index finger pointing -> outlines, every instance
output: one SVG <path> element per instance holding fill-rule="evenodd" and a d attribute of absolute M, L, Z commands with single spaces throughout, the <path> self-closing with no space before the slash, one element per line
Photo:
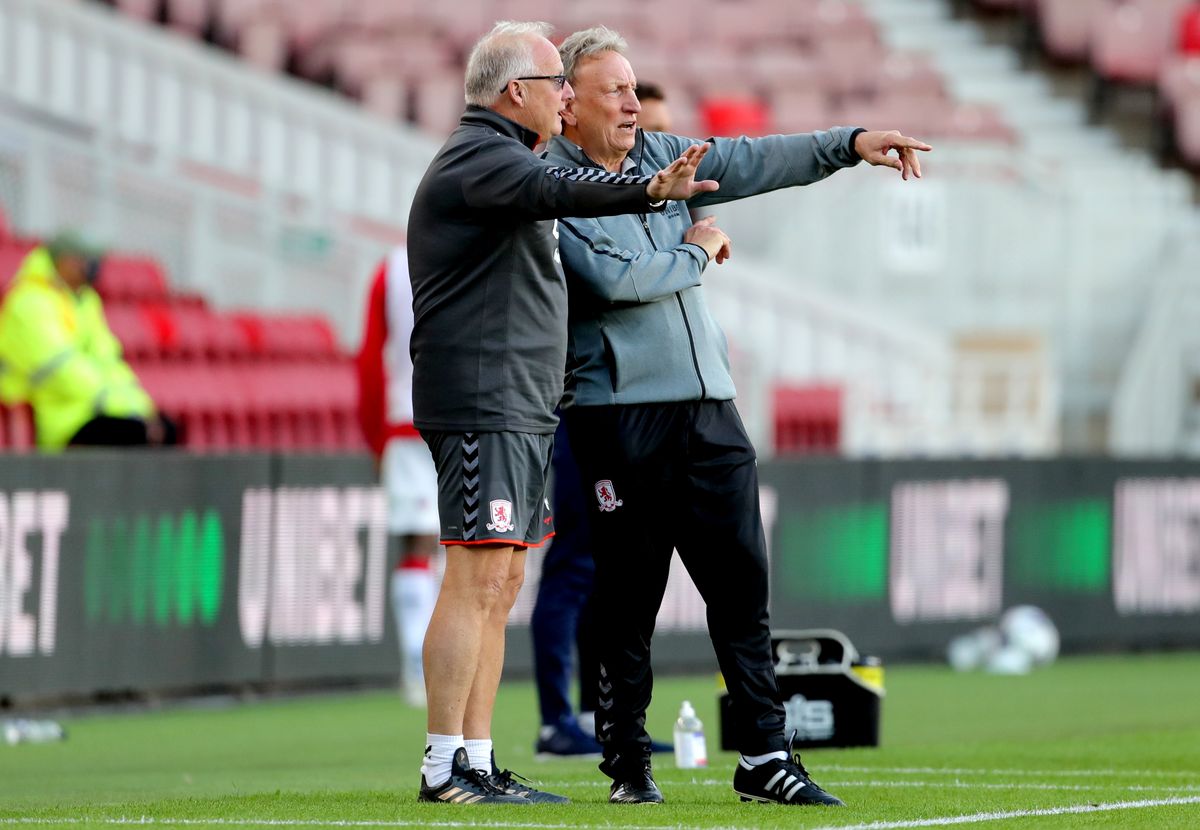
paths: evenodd
<path fill-rule="evenodd" d="M 932 146 L 917 139 L 905 136 L 901 136 L 893 142 L 893 146 L 926 151 L 933 150 Z"/>

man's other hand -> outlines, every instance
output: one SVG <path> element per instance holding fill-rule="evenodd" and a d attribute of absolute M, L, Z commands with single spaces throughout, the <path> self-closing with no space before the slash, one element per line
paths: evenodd
<path fill-rule="evenodd" d="M 684 242 L 700 246 L 706 251 L 709 261 L 716 260 L 717 264 L 721 264 L 731 256 L 731 240 L 725 233 L 715 226 L 715 217 L 710 216 L 702 219 L 691 226 L 685 234 Z"/>
<path fill-rule="evenodd" d="M 873 131 L 861 132 L 855 137 L 854 149 L 863 160 L 874 166 L 887 166 L 901 171 L 903 181 L 911 175 L 921 178 L 920 164 L 917 155 L 917 151 L 929 152 L 932 146 L 913 138 L 904 136 L 898 131 L 891 131 Z M 897 152 L 896 156 L 888 155 L 893 149 Z"/>
<path fill-rule="evenodd" d="M 703 143 L 691 146 L 668 167 L 658 172 L 648 184 L 646 190 L 650 202 L 660 202 L 664 200 L 687 200 L 699 193 L 716 191 L 720 186 L 715 180 L 703 180 L 698 182 L 694 180 L 698 166 L 708 150 L 709 144 Z"/>

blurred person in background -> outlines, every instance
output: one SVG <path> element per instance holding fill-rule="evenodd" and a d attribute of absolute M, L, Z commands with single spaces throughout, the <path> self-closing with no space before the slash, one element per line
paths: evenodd
<path fill-rule="evenodd" d="M 425 706 L 425 690 L 421 651 L 437 592 L 431 559 L 438 548 L 437 477 L 430 452 L 412 423 L 412 367 L 409 345 L 413 324 L 412 297 L 406 248 L 397 246 L 378 266 L 369 291 L 362 343 L 356 359 L 359 392 L 358 415 L 363 434 L 376 459 L 388 500 L 388 523 L 390 543 L 397 556 L 391 582 L 391 597 L 401 656 L 401 686 L 404 697 L 412 706 Z"/>
<path fill-rule="evenodd" d="M 651 132 L 671 132 L 673 120 L 662 88 L 656 84 L 642 80 L 638 84 L 635 90 L 641 109 L 638 115 L 638 124 L 643 130 Z"/>
<path fill-rule="evenodd" d="M 29 403 L 33 410 L 39 449 L 52 451 L 81 446 L 157 446 L 177 443 L 175 424 L 159 412 L 122 355 L 121 346 L 106 322 L 101 298 L 92 285 L 99 276 L 103 254 L 76 233 L 68 231 L 55 236 L 26 256 L 0 305 L 0 397 L 7 403 Z"/>
<path fill-rule="evenodd" d="M 706 603 L 710 636 L 733 703 L 734 731 L 741 754 L 732 785 L 743 800 L 839 806 L 842 802 L 813 783 L 784 733 L 785 721 L 770 645 L 766 545 L 760 512 L 755 453 L 735 407 L 725 337 L 706 307 L 700 287 L 706 267 L 730 257 L 731 243 L 711 217 L 692 223 L 685 206 L 674 202 L 655 215 L 561 219 L 558 245 L 569 288 L 569 345 L 563 413 L 591 501 L 596 571 L 595 609 L 601 681 L 596 732 L 605 756 L 600 769 L 612 779 L 609 801 L 623 803 L 662 802 L 662 795 L 653 779 L 645 717 L 652 690 L 650 642 L 675 548 Z M 637 128 L 641 109 L 623 38 L 599 26 L 570 35 L 560 47 L 564 70 L 576 94 L 563 113 L 564 133 L 548 142 L 548 161 L 639 176 L 653 173 L 694 140 Z M 721 190 L 698 196 L 695 204 L 715 204 L 819 180 L 861 161 L 897 168 L 904 179 L 921 174 L 916 152 L 930 146 L 900 134 L 841 127 L 826 132 L 755 139 L 714 139 L 698 173 L 719 180 Z"/>
<path fill-rule="evenodd" d="M 428 716 L 419 800 L 458 803 L 564 803 L 567 798 L 534 790 L 496 766 L 491 735 L 492 714 L 503 665 L 506 623 L 524 578 L 526 548 L 541 544 L 554 533 L 546 486 L 566 354 L 567 290 L 557 258 L 555 217 L 577 214 L 648 213 L 718 185 L 694 180 L 696 167 L 708 149 L 693 145 L 652 177 L 628 176 L 553 166 L 532 153 L 534 146 L 561 132 L 561 111 L 572 95 L 547 24 L 501 22 L 475 45 L 468 60 L 464 88 L 468 108 L 420 182 L 409 213 L 408 240 L 415 321 L 412 338 L 414 423 L 430 447 L 438 474 L 440 539 L 446 547 L 446 567 L 426 636 L 424 652 Z"/>
<path fill-rule="evenodd" d="M 594 640 L 596 633 L 591 601 L 594 588 L 595 567 L 592 555 L 587 501 L 589 494 L 582 489 L 578 465 L 568 439 L 564 422 L 559 424 L 554 437 L 552 506 L 556 533 L 543 561 L 540 582 L 531 621 L 535 678 L 541 724 L 535 744 L 536 758 L 599 756 L 602 750 L 594 735 L 599 679 Z M 656 85 L 642 81 L 637 90 L 642 107 L 638 122 L 648 131 L 670 130 L 671 116 L 662 91 Z M 578 670 L 580 706 L 577 716 L 570 703 L 573 646 Z M 651 749 L 655 752 L 671 752 L 672 745 L 652 740 Z"/>

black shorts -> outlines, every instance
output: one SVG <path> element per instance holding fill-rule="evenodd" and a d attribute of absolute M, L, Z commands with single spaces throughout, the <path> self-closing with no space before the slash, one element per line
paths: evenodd
<path fill-rule="evenodd" d="M 550 474 L 553 435 L 511 432 L 458 433 L 421 431 L 431 451 L 437 471 L 440 540 L 443 545 L 507 544 L 517 547 L 538 547 L 555 534 L 546 485 Z"/>

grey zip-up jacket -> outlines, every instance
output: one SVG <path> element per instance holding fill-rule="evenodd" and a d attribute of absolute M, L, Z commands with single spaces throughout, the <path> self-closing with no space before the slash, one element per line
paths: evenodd
<path fill-rule="evenodd" d="M 565 282 L 557 258 L 555 217 L 650 211 L 645 190 L 649 178 L 554 166 L 532 153 L 537 134 L 488 109 L 469 106 L 457 127 L 431 163 L 415 194 L 408 223 L 408 248 L 415 320 L 410 345 L 414 366 L 413 394 L 414 422 L 419 429 L 450 432 L 501 431 L 552 433 L 558 424 L 555 410 L 562 396 L 566 343 L 567 303 Z"/>
<path fill-rule="evenodd" d="M 752 139 L 708 139 L 712 144 L 695 178 L 719 180 L 720 189 L 685 202 L 670 202 L 662 213 L 560 220 L 559 248 L 569 287 L 569 328 L 564 407 L 700 400 L 729 400 L 735 396 L 725 336 L 706 306 L 700 286 L 708 258 L 701 246 L 682 242 L 691 222 L 686 206 L 714 205 L 790 186 L 810 184 L 861 161 L 852 146 L 859 128 L 837 127 L 826 132 Z M 697 139 L 639 130 L 630 157 L 635 163 L 629 174 L 650 175 L 667 166 Z M 547 160 L 561 165 L 598 167 L 576 144 L 558 136 L 548 144 Z"/>

